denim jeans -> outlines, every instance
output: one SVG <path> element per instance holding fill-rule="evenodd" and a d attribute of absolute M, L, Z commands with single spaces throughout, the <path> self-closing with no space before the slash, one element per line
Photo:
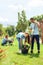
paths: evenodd
<path fill-rule="evenodd" d="M 18 42 L 19 49 L 22 49 L 22 45 L 23 45 L 22 41 L 24 41 L 20 38 L 17 38 Z"/>
<path fill-rule="evenodd" d="M 40 50 L 40 46 L 39 39 L 39 35 L 32 35 L 31 44 L 31 51 L 33 51 L 34 45 L 34 38 L 36 40 L 37 44 L 37 50 Z"/>
<path fill-rule="evenodd" d="M 19 49 L 22 49 L 23 42 L 23 38 L 24 39 L 26 38 L 24 36 L 20 37 L 22 38 L 16 37 L 18 41 Z"/>

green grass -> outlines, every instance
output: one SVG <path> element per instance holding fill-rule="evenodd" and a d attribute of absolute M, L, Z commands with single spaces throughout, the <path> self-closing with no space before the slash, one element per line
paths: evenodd
<path fill-rule="evenodd" d="M 40 51 L 40 55 L 37 54 L 37 48 L 35 43 L 34 48 L 34 53 L 32 54 L 30 54 L 30 49 L 27 55 L 19 54 L 17 54 L 18 50 L 18 43 L 16 39 L 15 39 L 13 44 L 15 45 L 9 46 L 1 46 L 1 38 L 0 41 L 0 47 L 4 50 L 5 48 L 6 50 L 2 53 L 5 54 L 5 58 L 4 56 L 1 60 L 0 58 L 0 65 L 43 65 L 43 45 L 42 44 L 40 45 L 41 49 Z M 6 49 L 6 48 L 7 48 L 8 49 Z"/>

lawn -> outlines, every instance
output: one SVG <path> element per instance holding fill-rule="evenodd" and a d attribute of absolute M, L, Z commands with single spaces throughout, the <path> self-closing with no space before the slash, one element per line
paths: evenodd
<path fill-rule="evenodd" d="M 1 38 L 0 40 L 0 46 L 3 50 L 6 49 L 6 50 L 1 53 L 0 54 L 5 55 L 1 58 L 0 59 L 0 65 L 43 65 L 43 45 L 42 44 L 40 45 L 41 49 L 40 51 L 41 51 L 39 56 L 37 53 L 37 48 L 35 43 L 34 47 L 34 53 L 32 54 L 30 53 L 30 49 L 27 55 L 20 54 L 16 53 L 18 52 L 18 43 L 16 39 L 14 41 L 13 45 L 11 46 L 6 45 L 8 46 L 1 46 Z"/>

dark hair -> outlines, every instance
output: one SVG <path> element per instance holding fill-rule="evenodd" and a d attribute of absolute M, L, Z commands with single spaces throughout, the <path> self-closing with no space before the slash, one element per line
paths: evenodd
<path fill-rule="evenodd" d="M 36 20 L 34 18 L 30 18 L 30 20 Z"/>
<path fill-rule="evenodd" d="M 5 38 L 8 38 L 8 35 L 6 35 Z"/>

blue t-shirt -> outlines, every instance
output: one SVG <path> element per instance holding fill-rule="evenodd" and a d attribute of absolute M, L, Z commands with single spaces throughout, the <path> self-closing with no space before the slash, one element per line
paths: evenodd
<path fill-rule="evenodd" d="M 7 39 L 5 38 L 3 39 L 2 40 L 2 44 L 5 44 L 7 41 Z"/>
<path fill-rule="evenodd" d="M 39 29 L 37 24 L 33 23 L 31 23 L 30 28 L 30 29 L 34 30 L 31 32 L 31 35 L 39 35 Z"/>
<path fill-rule="evenodd" d="M 21 32 L 17 34 L 16 38 L 20 38 L 24 39 L 25 37 L 23 32 Z"/>

